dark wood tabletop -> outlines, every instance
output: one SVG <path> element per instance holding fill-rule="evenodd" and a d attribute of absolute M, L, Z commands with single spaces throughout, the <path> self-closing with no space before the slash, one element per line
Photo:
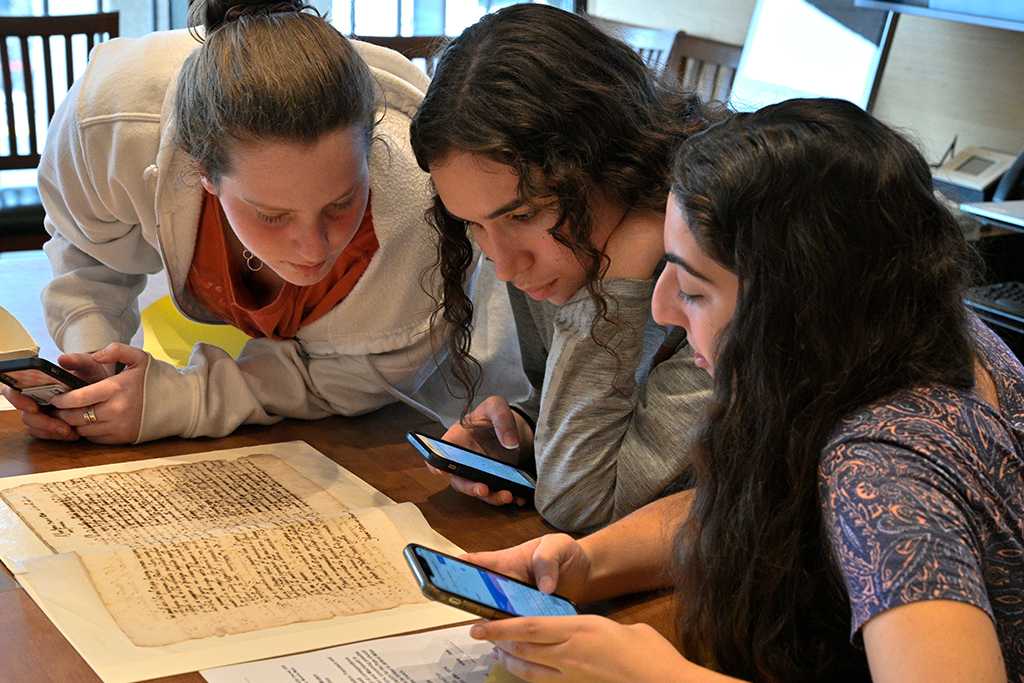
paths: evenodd
<path fill-rule="evenodd" d="M 37 440 L 27 435 L 16 411 L 0 411 L 0 477 L 12 476 L 296 440 L 303 441 L 396 501 L 416 504 L 433 529 L 469 552 L 504 548 L 554 531 L 531 507 L 494 507 L 457 493 L 447 486 L 447 478 L 429 473 L 421 457 L 406 440 L 405 433 L 412 429 L 439 436 L 444 432 L 441 426 L 404 406 L 395 405 L 358 418 L 333 417 L 315 421 L 285 420 L 273 426 L 244 427 L 221 439 L 166 439 L 138 445 L 106 446 L 84 442 L 68 443 Z M 0 681 L 27 683 L 100 683 L 98 677 L 0 564 Z M 662 594 L 634 596 L 585 608 L 624 623 L 648 622 L 667 635 L 671 629 L 671 597 Z M 199 672 L 158 679 L 166 683 L 204 683 Z"/>

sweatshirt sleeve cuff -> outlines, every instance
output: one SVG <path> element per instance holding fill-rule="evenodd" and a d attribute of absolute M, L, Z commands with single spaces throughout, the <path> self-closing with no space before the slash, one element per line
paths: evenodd
<path fill-rule="evenodd" d="M 192 413 L 198 403 L 194 398 L 195 390 L 190 377 L 169 364 L 151 357 L 146 370 L 141 426 L 137 443 L 173 436 L 189 436 L 189 432 L 195 421 Z"/>

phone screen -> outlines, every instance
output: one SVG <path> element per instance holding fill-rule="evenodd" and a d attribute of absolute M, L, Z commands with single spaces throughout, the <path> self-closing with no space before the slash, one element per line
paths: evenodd
<path fill-rule="evenodd" d="M 41 405 L 48 405 L 51 398 L 75 388 L 48 374 L 38 369 L 29 368 L 0 373 L 0 378 L 5 383 L 17 389 L 23 394 L 31 398 Z"/>
<path fill-rule="evenodd" d="M 578 613 L 570 602 L 557 596 L 544 594 L 537 589 L 450 557 L 417 547 L 415 553 L 428 568 L 430 580 L 441 590 L 517 616 L 550 616 L 573 615 Z"/>
<path fill-rule="evenodd" d="M 433 439 L 423 435 L 417 435 L 441 456 L 453 462 L 464 465 L 531 488 L 535 488 L 535 484 L 524 476 L 519 470 L 514 467 L 480 455 L 457 446 Z"/>

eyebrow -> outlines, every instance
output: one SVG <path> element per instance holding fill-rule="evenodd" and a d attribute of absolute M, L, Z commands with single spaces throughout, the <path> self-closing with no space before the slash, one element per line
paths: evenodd
<path fill-rule="evenodd" d="M 674 254 L 666 253 L 664 258 L 670 263 L 672 263 L 682 268 L 695 277 L 705 282 L 711 283 L 712 282 L 709 278 L 693 268 L 680 257 Z"/>
<path fill-rule="evenodd" d="M 262 204 L 244 196 L 240 197 L 244 202 L 261 211 L 268 212 L 283 212 L 285 213 L 295 211 L 291 208 L 276 207 Z M 330 204 L 336 204 L 352 196 L 358 187 L 354 186 L 328 203 Z"/>
<path fill-rule="evenodd" d="M 517 198 L 504 205 L 491 212 L 491 213 L 484 217 L 484 220 L 492 220 L 500 216 L 510 212 L 526 204 L 527 202 L 519 198 Z M 471 222 L 452 213 L 448 210 L 448 214 L 455 220 L 466 222 Z"/>

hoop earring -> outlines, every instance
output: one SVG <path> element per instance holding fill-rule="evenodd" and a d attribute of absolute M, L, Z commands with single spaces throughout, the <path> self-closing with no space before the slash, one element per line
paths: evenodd
<path fill-rule="evenodd" d="M 264 263 L 259 259 L 249 250 L 245 249 L 243 252 L 243 258 L 245 258 L 248 269 L 254 272 L 259 271 L 263 267 Z M 255 261 L 259 265 L 253 266 L 253 261 Z"/>

